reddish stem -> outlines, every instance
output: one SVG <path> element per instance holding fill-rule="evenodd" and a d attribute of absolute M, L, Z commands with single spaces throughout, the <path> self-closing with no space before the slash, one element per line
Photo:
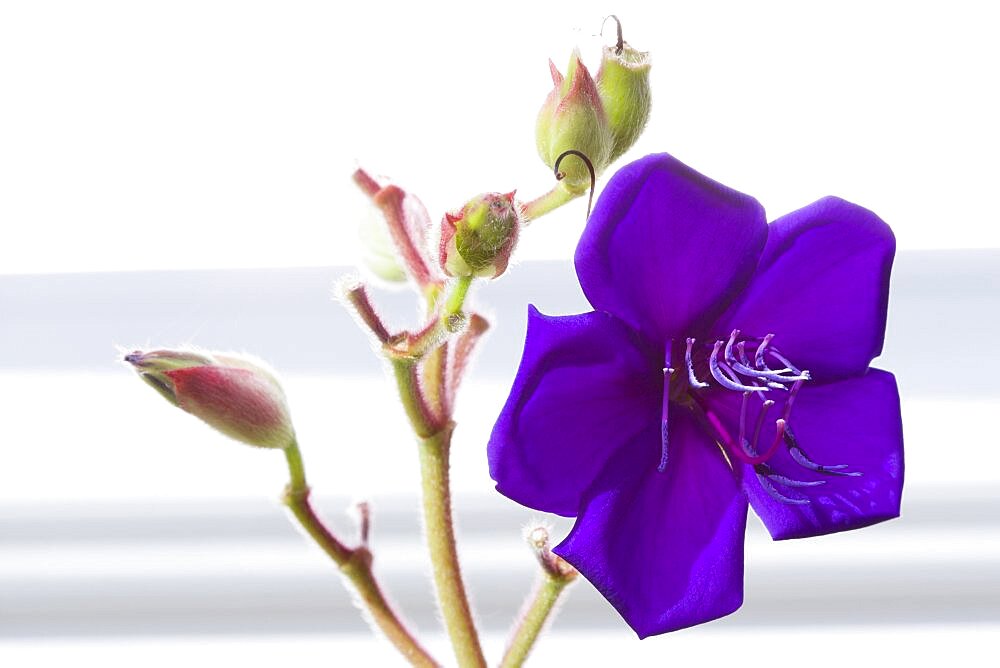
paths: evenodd
<path fill-rule="evenodd" d="M 377 192 L 373 198 L 374 203 L 383 211 L 391 236 L 410 274 L 420 287 L 425 287 L 433 281 L 425 259 L 416 244 L 407 226 L 403 203 L 406 193 L 397 186 L 390 185 Z"/>
<path fill-rule="evenodd" d="M 489 322 L 481 315 L 473 313 L 469 318 L 467 326 L 455 343 L 447 384 L 449 389 L 447 397 L 448 404 L 447 408 L 449 413 L 459 386 L 470 361 L 476 345 L 483 335 L 489 328 Z"/>
<path fill-rule="evenodd" d="M 349 289 L 346 294 L 347 298 L 352 305 L 362 321 L 376 337 L 381 343 L 385 344 L 389 340 L 390 335 L 386 327 L 379 316 L 370 300 L 365 285 L 359 284 L 354 287 Z"/>
<path fill-rule="evenodd" d="M 361 190 L 371 197 L 374 197 L 382 187 L 376 180 L 365 171 L 360 168 L 353 173 L 352 178 Z"/>

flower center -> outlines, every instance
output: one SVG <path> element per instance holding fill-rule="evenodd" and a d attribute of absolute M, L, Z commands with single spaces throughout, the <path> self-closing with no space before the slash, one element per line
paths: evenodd
<path fill-rule="evenodd" d="M 821 465 L 811 459 L 796 439 L 790 423 L 793 406 L 802 385 L 812 379 L 809 372 L 798 368 L 772 345 L 773 333 L 760 338 L 742 337 L 740 330 L 733 330 L 727 340 L 700 343 L 694 338 L 687 338 L 685 348 L 685 373 L 678 373 L 671 367 L 672 341 L 667 347 L 664 362 L 664 394 L 662 411 L 660 472 L 664 471 L 669 457 L 668 407 L 671 400 L 680 401 L 689 407 L 713 438 L 735 459 L 753 467 L 762 487 L 775 499 L 788 504 L 808 504 L 810 500 L 787 495 L 794 489 L 822 485 L 825 480 L 801 481 L 778 473 L 768 463 L 784 444 L 791 459 L 803 469 L 827 476 L 861 476 L 860 472 L 846 472 L 847 464 Z M 722 420 L 703 399 L 704 392 L 721 391 L 740 392 L 741 396 L 737 438 L 733 438 Z M 774 435 L 762 444 L 761 437 L 764 426 L 770 418 L 774 418 Z M 755 419 L 749 420 L 750 404 L 760 401 Z M 775 408 L 772 392 L 783 402 L 783 407 Z"/>

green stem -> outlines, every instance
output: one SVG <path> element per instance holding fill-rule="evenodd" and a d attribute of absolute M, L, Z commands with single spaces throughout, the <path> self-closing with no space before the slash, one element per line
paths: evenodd
<path fill-rule="evenodd" d="M 513 668 L 521 666 L 527 658 L 551 614 L 562 592 L 575 576 L 563 577 L 546 572 L 543 572 L 508 641 L 507 647 L 499 668 Z"/>
<path fill-rule="evenodd" d="M 529 202 L 523 206 L 523 212 L 525 219 L 529 222 L 551 212 L 576 198 L 583 193 L 576 194 L 571 193 L 559 183 L 552 190 L 536 199 Z"/>
<path fill-rule="evenodd" d="M 293 443 L 284 450 L 289 470 L 290 480 L 283 500 L 303 528 L 337 565 L 346 578 L 352 583 L 361 601 L 367 609 L 373 622 L 379 627 L 389 640 L 414 667 L 431 668 L 439 665 L 408 630 L 390 605 L 375 578 L 372 569 L 372 554 L 365 544 L 355 548 L 349 548 L 327 529 L 315 512 L 309 500 L 310 491 L 306 481 L 304 465 L 297 443 Z"/>
<path fill-rule="evenodd" d="M 482 667 L 486 665 L 461 574 L 456 546 L 451 508 L 449 473 L 449 453 L 454 423 L 450 423 L 435 435 L 420 440 L 420 454 L 425 530 L 441 612 L 445 622 L 459 666 Z"/>
<path fill-rule="evenodd" d="M 399 391 L 399 395 L 410 423 L 417 435 L 422 438 L 428 437 L 440 429 L 441 425 L 431 411 L 421 390 L 419 376 L 417 360 L 405 358 L 390 358 Z"/>
<path fill-rule="evenodd" d="M 440 314 L 427 323 L 424 328 L 415 334 L 410 334 L 404 342 L 391 342 L 385 347 L 391 361 L 398 359 L 406 359 L 416 362 L 423 360 L 428 354 L 439 346 L 451 334 L 461 330 L 466 317 L 462 310 L 474 277 L 459 277 L 451 285 Z"/>
<path fill-rule="evenodd" d="M 445 303 L 443 316 L 446 324 L 452 319 L 461 315 L 464 302 L 468 294 L 468 291 L 474 278 L 470 276 L 462 276 L 457 279 L 448 295 Z"/>
<path fill-rule="evenodd" d="M 393 367 L 401 400 L 412 427 L 419 439 L 419 445 L 425 529 L 439 605 L 459 666 L 481 668 L 486 665 L 461 573 L 456 546 L 451 506 L 449 471 L 449 453 L 454 424 L 448 415 L 441 416 L 443 423 L 429 410 L 417 373 L 419 365 L 433 348 L 429 346 L 418 346 L 410 358 L 389 357 Z M 460 316 L 472 278 L 458 278 L 448 292 L 442 313 L 433 327 L 447 326 Z"/>

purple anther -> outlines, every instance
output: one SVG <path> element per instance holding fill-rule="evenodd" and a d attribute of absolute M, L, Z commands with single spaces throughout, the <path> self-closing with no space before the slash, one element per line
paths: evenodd
<path fill-rule="evenodd" d="M 727 361 L 737 372 L 745 376 L 749 376 L 779 383 L 787 383 L 810 379 L 808 375 L 785 376 L 780 374 L 790 371 L 790 369 L 774 370 L 769 369 L 765 370 L 760 370 L 749 367 L 733 359 Z"/>
<path fill-rule="evenodd" d="M 817 473 L 834 476 L 851 477 L 858 477 L 864 475 L 860 472 L 844 471 L 843 469 L 847 468 L 848 464 L 826 465 L 819 464 L 811 460 L 798 444 L 794 436 L 790 430 L 785 430 L 785 441 L 789 454 L 795 462 L 802 467 Z"/>
<path fill-rule="evenodd" d="M 745 347 L 746 341 L 742 341 L 737 344 L 737 352 L 741 363 L 746 366 L 749 367 L 751 363 L 750 362 L 746 354 Z"/>
<path fill-rule="evenodd" d="M 715 343 L 709 362 L 710 370 L 712 375 L 720 385 L 730 390 L 744 392 L 759 392 L 766 391 L 767 387 L 752 386 L 743 384 L 727 378 L 720 368 L 720 362 L 718 358 L 719 353 L 724 343 L 720 340 Z"/>
<path fill-rule="evenodd" d="M 804 375 L 807 381 L 809 378 L 808 372 L 804 372 L 796 367 L 785 357 L 773 349 L 767 351 L 769 355 L 789 369 L 793 373 L 797 375 Z"/>
<path fill-rule="evenodd" d="M 664 414 L 661 426 L 661 455 L 659 463 L 657 467 L 658 472 L 663 473 L 666 469 L 669 456 L 669 432 L 667 416 Z"/>
<path fill-rule="evenodd" d="M 795 488 L 804 487 L 814 487 L 822 485 L 826 483 L 826 480 L 812 481 L 803 481 L 787 477 L 777 473 L 768 473 L 770 474 L 765 474 L 770 480 L 786 486 Z"/>
<path fill-rule="evenodd" d="M 724 354 L 725 361 L 738 373 L 742 375 L 762 378 L 780 383 L 793 382 L 797 380 L 809 380 L 808 376 L 803 377 L 797 376 L 784 376 L 780 374 L 792 371 L 788 368 L 777 370 L 765 369 L 755 369 L 750 366 L 745 354 L 744 341 L 736 345 L 736 340 L 740 333 L 739 329 L 734 329 L 725 345 Z M 734 344 L 738 349 L 741 360 L 737 360 L 733 353 Z"/>
<path fill-rule="evenodd" d="M 709 383 L 704 383 L 698 380 L 695 374 L 692 358 L 692 349 L 695 342 L 695 338 L 688 338 L 686 341 L 686 348 L 685 359 L 687 367 L 689 384 L 690 384 L 692 388 L 701 389 L 709 387 Z"/>
<path fill-rule="evenodd" d="M 774 334 L 768 333 L 762 340 L 755 353 L 755 366 L 759 369 L 765 370 L 769 368 L 764 361 L 764 353 L 774 336 Z"/>
<path fill-rule="evenodd" d="M 774 486 L 769 478 L 757 472 L 757 477 L 762 487 L 771 497 L 780 502 L 793 505 L 808 505 L 810 502 L 806 499 L 793 499 L 779 492 Z"/>
<path fill-rule="evenodd" d="M 735 366 L 738 362 L 733 354 L 733 347 L 740 333 L 740 329 L 734 329 L 725 345 L 724 356 L 725 360 L 730 364 Z"/>
<path fill-rule="evenodd" d="M 664 364 L 663 393 L 661 407 L 661 455 L 657 470 L 661 473 L 665 471 L 668 462 L 669 454 L 669 429 L 668 422 L 670 399 L 670 381 L 673 370 L 671 367 L 671 345 L 667 345 L 664 357 Z"/>
<path fill-rule="evenodd" d="M 804 468 L 819 473 L 844 476 L 860 476 L 861 472 L 849 472 L 841 470 L 847 467 L 847 464 L 829 465 L 822 465 L 814 462 L 804 454 L 800 448 L 796 447 L 789 448 L 789 453 L 793 460 Z"/>

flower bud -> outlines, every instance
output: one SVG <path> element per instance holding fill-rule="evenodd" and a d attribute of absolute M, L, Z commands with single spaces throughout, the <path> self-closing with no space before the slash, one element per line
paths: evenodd
<path fill-rule="evenodd" d="M 586 155 L 593 165 L 596 174 L 600 174 L 609 164 L 614 139 L 597 85 L 580 58 L 579 51 L 574 51 L 565 78 L 553 63 L 549 63 L 553 86 L 538 116 L 536 124 L 536 139 L 539 155 L 549 168 L 553 170 L 559 156 L 569 150 L 576 150 Z M 591 187 L 590 173 L 585 163 L 577 158 L 562 162 L 561 170 L 564 175 L 561 185 L 573 194 L 582 194 Z"/>
<path fill-rule="evenodd" d="M 521 223 L 519 207 L 514 199 L 514 192 L 504 194 L 496 193 L 482 194 L 472 199 L 456 214 L 446 213 L 442 222 L 439 255 L 441 266 L 449 276 L 497 277 L 505 271 L 517 240 Z"/>
<path fill-rule="evenodd" d="M 597 88 L 608 119 L 608 123 L 613 137 L 613 144 L 608 162 L 614 161 L 632 146 L 641 134 L 648 120 L 651 103 L 651 94 L 649 81 L 650 61 L 648 52 L 640 52 L 622 40 L 617 45 L 604 47 L 602 60 L 596 80 Z"/>
<path fill-rule="evenodd" d="M 282 389 L 272 374 L 257 364 L 240 357 L 183 350 L 156 350 L 147 352 L 137 351 L 127 354 L 123 360 L 132 365 L 142 379 L 173 404 L 197 417 L 224 434 L 249 445 L 268 448 L 284 448 L 294 443 L 294 432 Z"/>

